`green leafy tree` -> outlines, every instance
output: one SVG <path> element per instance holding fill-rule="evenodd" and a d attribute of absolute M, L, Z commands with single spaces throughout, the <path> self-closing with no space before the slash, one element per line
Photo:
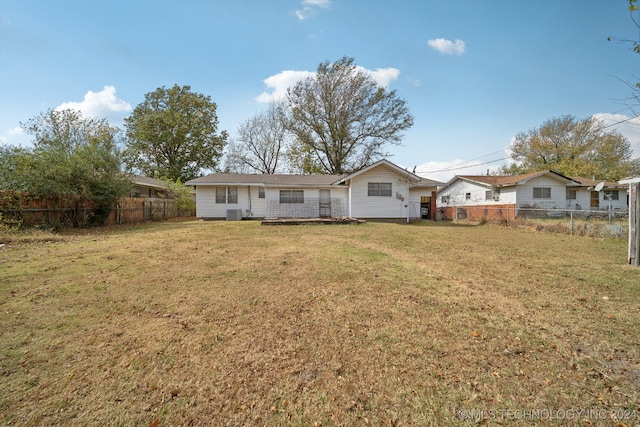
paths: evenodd
<path fill-rule="evenodd" d="M 396 93 L 379 86 L 368 73 L 358 68 L 354 63 L 354 58 L 344 57 L 333 63 L 326 61 L 319 65 L 315 76 L 307 78 L 288 90 L 286 99 L 290 112 L 289 129 L 301 144 L 309 147 L 309 151 L 322 166 L 326 173 L 342 174 L 364 167 L 387 155 L 384 149 L 387 144 L 400 145 L 402 133 L 413 125 L 413 119 L 404 100 L 399 98 Z"/>
<path fill-rule="evenodd" d="M 131 116 L 125 119 L 126 135 L 125 161 L 129 167 L 144 175 L 152 177 L 166 177 L 172 180 L 179 179 L 184 182 L 202 175 L 202 169 L 217 169 L 228 136 L 225 130 L 217 134 L 218 120 L 216 111 L 217 105 L 207 96 L 191 92 L 190 87 L 175 85 L 171 88 L 162 87 L 145 95 L 145 100 L 135 108 Z"/>
<path fill-rule="evenodd" d="M 170 195 L 174 200 L 178 209 L 184 211 L 193 211 L 196 209 L 195 198 L 194 200 L 195 194 L 193 188 L 187 187 L 178 179 L 176 181 L 166 178 L 162 180 L 165 184 L 169 191 Z"/>
<path fill-rule="evenodd" d="M 3 190 L 13 190 L 36 196 L 51 196 L 66 197 L 81 201 L 91 201 L 98 204 L 93 216 L 97 222 L 106 218 L 118 198 L 126 194 L 130 186 L 129 180 L 121 173 L 118 145 L 119 129 L 110 125 L 105 119 L 83 117 L 80 112 L 72 110 L 57 111 L 49 110 L 21 124 L 24 132 L 34 137 L 34 145 L 31 149 L 12 147 L 0 150 L 0 164 L 3 170 L 0 174 L 0 185 Z"/>
<path fill-rule="evenodd" d="M 517 134 L 509 149 L 509 156 L 514 163 L 502 168 L 501 173 L 508 174 L 518 174 L 550 169 L 569 176 L 595 177 L 597 179 L 615 181 L 627 176 L 640 172 L 640 159 L 633 159 L 630 143 L 625 137 L 614 131 L 608 131 L 604 122 L 593 117 L 579 120 L 570 115 L 549 119 L 539 127 Z"/>

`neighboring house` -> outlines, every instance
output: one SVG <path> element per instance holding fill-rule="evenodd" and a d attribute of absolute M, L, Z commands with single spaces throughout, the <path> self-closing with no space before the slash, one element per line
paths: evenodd
<path fill-rule="evenodd" d="M 567 188 L 567 208 L 579 210 L 608 210 L 610 205 L 613 210 L 627 210 L 629 205 L 628 194 L 628 186 L 620 183 L 599 180 L 595 180 L 581 177 L 570 177 L 575 181 L 577 181 L 580 185 L 574 189 Z M 596 187 L 602 183 L 604 183 L 601 191 L 597 191 Z"/>
<path fill-rule="evenodd" d="M 600 182 L 578 177 L 568 177 L 551 170 L 539 172 L 512 176 L 502 176 L 466 175 L 456 176 L 439 189 L 437 205 L 444 218 L 451 219 L 507 218 L 512 219 L 520 215 L 533 216 L 562 215 L 561 210 L 608 210 L 610 196 L 612 209 L 627 209 L 626 189 L 617 183 L 605 183 L 602 192 L 595 191 L 595 186 Z"/>
<path fill-rule="evenodd" d="M 424 218 L 432 219 L 434 214 L 436 189 L 440 182 L 422 178 L 386 160 L 382 160 L 349 175 L 234 174 L 213 174 L 189 181 L 185 184 L 196 188 L 196 216 L 200 218 L 213 219 L 227 218 L 230 211 L 239 212 L 243 218 L 295 218 L 350 217 L 362 219 L 379 219 L 406 220 Z"/>
<path fill-rule="evenodd" d="M 134 175 L 131 176 L 132 186 L 130 193 L 130 197 L 165 197 L 167 190 L 166 184 L 162 180 Z"/>

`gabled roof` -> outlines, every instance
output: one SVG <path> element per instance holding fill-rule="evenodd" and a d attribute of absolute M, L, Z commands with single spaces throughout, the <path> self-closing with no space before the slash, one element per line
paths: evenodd
<path fill-rule="evenodd" d="M 381 160 L 361 169 L 346 176 L 341 179 L 337 183 L 345 182 L 373 169 L 383 165 L 388 167 L 397 173 L 407 178 L 408 180 L 413 182 L 412 187 L 421 186 L 436 186 L 442 184 L 441 182 L 421 177 L 412 173 L 385 159 Z"/>
<path fill-rule="evenodd" d="M 344 175 L 306 175 L 284 174 L 244 174 L 222 173 L 216 173 L 191 180 L 186 182 L 185 185 L 250 185 L 273 186 L 323 186 L 330 185 L 341 179 Z"/>
<path fill-rule="evenodd" d="M 604 188 L 624 188 L 625 186 L 620 183 L 608 181 L 598 180 L 580 177 L 571 177 L 571 179 L 579 183 L 581 187 L 594 187 L 603 182 L 604 182 Z"/>
<path fill-rule="evenodd" d="M 483 185 L 487 187 L 494 188 L 522 185 L 532 179 L 545 175 L 550 175 L 567 183 L 575 185 L 579 185 L 581 183 L 552 170 L 546 170 L 527 174 L 515 175 L 457 175 L 448 181 L 444 187 L 439 190 L 439 192 L 445 189 L 458 180 L 463 180 Z"/>
<path fill-rule="evenodd" d="M 443 183 L 420 177 L 402 168 L 387 160 L 383 159 L 369 166 L 348 175 L 323 175 L 319 174 L 313 175 L 277 174 L 249 174 L 219 173 L 213 174 L 187 181 L 185 185 L 195 186 L 218 185 L 249 185 L 272 186 L 326 186 L 342 184 L 351 179 L 363 173 L 383 165 L 388 167 L 412 182 L 412 187 L 427 186 L 436 186 Z"/>

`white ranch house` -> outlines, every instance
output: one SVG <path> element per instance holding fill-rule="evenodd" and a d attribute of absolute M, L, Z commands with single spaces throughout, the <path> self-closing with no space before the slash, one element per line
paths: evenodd
<path fill-rule="evenodd" d="M 220 219 L 238 216 L 247 219 L 348 217 L 361 219 L 410 220 L 424 218 L 433 219 L 437 186 L 443 183 L 419 177 L 387 160 L 382 160 L 349 175 L 236 174 L 212 174 L 189 181 L 185 184 L 196 188 L 196 216 L 205 219 Z"/>
<path fill-rule="evenodd" d="M 547 214 L 561 214 L 561 210 L 577 210 L 586 212 L 608 210 L 610 203 L 612 209 L 618 211 L 628 209 L 627 187 L 614 182 L 605 182 L 602 191 L 596 191 L 596 187 L 601 181 L 578 177 L 568 177 L 551 170 L 512 176 L 459 175 L 451 179 L 438 191 L 437 207 L 445 218 L 480 217 L 514 218 L 522 214 L 543 216 Z"/>

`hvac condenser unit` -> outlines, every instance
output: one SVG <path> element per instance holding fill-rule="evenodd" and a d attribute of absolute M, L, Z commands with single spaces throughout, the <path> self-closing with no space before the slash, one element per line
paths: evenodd
<path fill-rule="evenodd" d="M 242 220 L 242 210 L 240 209 L 230 209 L 226 211 L 226 220 L 229 221 L 235 221 Z"/>

